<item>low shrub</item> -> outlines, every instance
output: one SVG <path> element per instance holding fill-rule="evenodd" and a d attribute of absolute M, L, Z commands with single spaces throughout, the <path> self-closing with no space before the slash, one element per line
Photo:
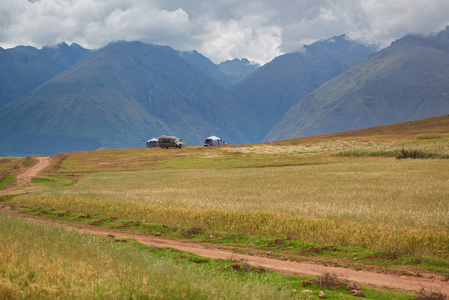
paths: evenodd
<path fill-rule="evenodd" d="M 414 150 L 408 151 L 404 149 L 402 149 L 400 154 L 395 158 L 400 159 L 404 159 L 408 158 L 419 159 L 427 159 L 429 158 L 432 159 L 437 157 L 435 155 L 430 153 L 426 153 L 422 151 Z"/>

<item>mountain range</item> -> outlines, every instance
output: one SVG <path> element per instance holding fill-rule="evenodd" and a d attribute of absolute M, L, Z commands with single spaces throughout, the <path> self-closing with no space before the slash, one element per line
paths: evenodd
<path fill-rule="evenodd" d="M 230 142 L 235 143 L 243 142 L 246 135 L 245 130 L 254 127 L 250 119 L 243 115 L 234 99 L 220 86 L 180 57 L 176 51 L 171 48 L 144 44 L 139 42 L 118 42 L 97 51 L 85 59 L 31 91 L 26 95 L 4 106 L 0 113 L 0 125 L 10 129 L 0 133 L 1 144 L 0 151 L 9 155 L 26 153 L 32 149 L 38 153 L 52 153 L 101 148 L 138 147 L 142 146 L 150 134 L 156 136 L 166 133 L 182 137 L 191 143 L 200 144 L 204 138 L 214 133 L 229 137 Z"/>
<path fill-rule="evenodd" d="M 449 113 L 449 26 L 446 30 L 432 36 L 422 36 L 410 35 L 396 41 L 389 47 L 377 52 L 341 74 L 333 78 L 305 97 L 296 102 L 266 136 L 264 141 L 270 141 L 351 130 L 415 120 L 444 115 Z"/>
<path fill-rule="evenodd" d="M 324 41 L 319 41 L 304 47 L 303 51 L 283 55 L 276 58 L 259 69 L 254 74 L 238 84 L 233 88 L 231 93 L 244 108 L 248 115 L 254 113 L 261 129 L 261 135 L 258 136 L 258 140 L 262 140 L 270 129 L 277 123 L 292 105 L 330 79 L 348 69 L 375 51 L 373 47 L 363 45 L 348 39 L 344 34 Z"/>
<path fill-rule="evenodd" d="M 200 145 L 208 135 L 217 135 L 230 144 L 253 143 L 313 135 L 394 123 L 441 115 L 449 113 L 449 29 L 428 37 L 411 35 L 398 40 L 389 47 L 377 52 L 374 48 L 350 40 L 344 35 L 316 42 L 295 53 L 286 53 L 261 66 L 240 58 L 216 65 L 197 51 L 178 51 L 166 46 L 150 45 L 137 42 L 115 42 L 93 52 L 73 43 L 39 49 L 21 46 L 11 49 L 0 49 L 0 141 L 0 156 L 19 156 L 107 148 L 142 147 L 149 138 L 165 134 L 174 135 L 184 138 L 188 145 Z"/>
<path fill-rule="evenodd" d="M 6 50 L 0 47 L 0 107 L 29 92 L 34 88 L 67 69 L 89 55 L 91 51 L 83 48 L 76 44 L 68 45 L 64 42 L 54 47 L 45 47 L 40 50 L 29 46 L 21 46 Z"/>

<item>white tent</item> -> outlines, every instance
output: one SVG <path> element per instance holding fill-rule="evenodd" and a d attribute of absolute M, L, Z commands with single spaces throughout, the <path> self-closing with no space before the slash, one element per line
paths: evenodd
<path fill-rule="evenodd" d="M 204 144 L 204 146 L 222 146 L 222 144 L 223 144 L 221 139 L 215 136 L 211 136 L 207 138 L 206 137 Z"/>
<path fill-rule="evenodd" d="M 158 147 L 158 138 L 153 138 L 149 140 L 148 140 L 146 144 L 146 147 L 149 148 L 154 147 Z"/>

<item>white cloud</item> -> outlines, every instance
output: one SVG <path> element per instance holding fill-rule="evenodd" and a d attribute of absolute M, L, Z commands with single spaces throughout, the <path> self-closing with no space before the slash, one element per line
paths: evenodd
<path fill-rule="evenodd" d="M 427 34 L 441 30 L 449 23 L 449 1 L 445 0 L 291 0 L 274 1 L 270 0 L 248 1 L 230 0 L 202 0 L 198 1 L 168 0 L 0 0 L 0 46 L 5 48 L 20 45 L 31 45 L 39 47 L 64 41 L 69 43 L 76 42 L 87 48 L 98 48 L 117 40 L 138 40 L 143 42 L 167 45 L 180 50 L 197 50 L 217 63 L 227 59 L 246 57 L 255 62 L 264 63 L 283 53 L 295 51 L 301 48 L 303 44 L 345 33 L 355 39 L 387 46 L 393 41 L 409 33 Z"/>

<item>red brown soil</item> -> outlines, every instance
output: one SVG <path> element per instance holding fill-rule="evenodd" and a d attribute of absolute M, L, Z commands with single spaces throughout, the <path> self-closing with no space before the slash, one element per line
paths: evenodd
<path fill-rule="evenodd" d="M 446 134 L 449 133 L 449 115 L 436 117 L 419 120 L 374 127 L 328 134 L 321 135 L 302 138 L 280 141 L 284 143 L 301 143 L 323 141 L 348 138 L 352 138 L 370 141 L 374 138 L 374 140 L 391 140 L 414 139 L 423 134 L 434 133 Z"/>
<path fill-rule="evenodd" d="M 428 278 L 421 278 L 388 274 L 377 273 L 364 270 L 355 270 L 339 267 L 329 267 L 318 263 L 287 261 L 269 257 L 268 252 L 266 256 L 256 256 L 236 253 L 231 250 L 220 249 L 213 246 L 196 243 L 191 243 L 175 240 L 169 240 L 153 236 L 124 233 L 116 231 L 88 227 L 78 228 L 52 220 L 41 220 L 31 219 L 27 217 L 27 219 L 36 222 L 47 224 L 55 224 L 70 230 L 75 230 L 84 234 L 90 234 L 104 236 L 113 236 L 118 239 L 134 239 L 143 244 L 161 248 L 162 247 L 167 247 L 192 253 L 205 257 L 217 259 L 227 259 L 235 261 L 242 261 L 248 264 L 298 276 L 322 276 L 325 274 L 335 274 L 339 279 L 356 282 L 362 285 L 371 285 L 379 287 L 385 287 L 418 292 L 424 289 L 428 291 L 437 292 L 444 294 L 449 295 L 449 283 L 445 277 L 437 275 L 432 276 Z M 21 186 L 28 182 L 42 170 L 46 168 L 50 163 L 50 159 L 45 157 L 39 157 L 38 162 L 20 174 L 19 179 Z M 7 190 L 3 191 L 4 195 L 16 191 L 15 187 L 13 191 Z"/>

